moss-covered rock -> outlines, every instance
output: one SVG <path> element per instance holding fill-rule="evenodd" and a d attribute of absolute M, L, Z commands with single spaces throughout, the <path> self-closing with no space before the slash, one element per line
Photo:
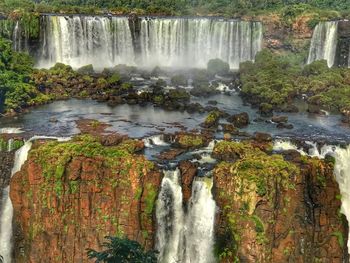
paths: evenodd
<path fill-rule="evenodd" d="M 207 69 L 210 74 L 213 75 L 219 74 L 220 75 L 224 75 L 228 73 L 230 69 L 230 67 L 228 63 L 223 61 L 220 59 L 212 59 L 208 62 L 207 66 Z"/>
<path fill-rule="evenodd" d="M 176 143 L 182 148 L 188 149 L 195 148 L 203 147 L 207 142 L 205 136 L 201 134 L 191 133 L 180 133 L 175 136 Z"/>
<path fill-rule="evenodd" d="M 94 69 L 92 64 L 87 65 L 83 66 L 78 69 L 77 70 L 78 73 L 84 75 L 89 75 L 94 74 Z"/>
<path fill-rule="evenodd" d="M 15 220 L 20 227 L 22 234 L 21 244 L 17 243 L 15 247 L 24 247 L 25 252 L 16 254 L 25 262 L 30 261 L 39 254 L 45 255 L 47 260 L 54 263 L 60 256 L 64 262 L 72 262 L 77 258 L 81 261 L 87 261 L 87 254 L 79 249 L 87 245 L 100 248 L 105 235 L 122 236 L 136 240 L 149 249 L 153 247 L 153 234 L 155 223 L 153 219 L 156 197 L 160 187 L 161 175 L 155 168 L 154 164 L 141 155 L 134 154 L 136 143 L 132 140 L 125 140 L 119 144 L 112 146 L 103 146 L 98 139 L 90 135 L 77 136 L 67 142 L 47 141 L 36 142 L 29 154 L 28 160 L 20 172 L 14 176 L 11 185 L 11 195 L 16 213 Z M 55 248 L 47 252 L 47 241 Z M 78 246 L 68 246 L 72 241 Z M 62 244 L 65 252 L 62 257 Z M 35 255 L 31 252 L 35 246 Z M 33 216 L 27 217 L 28 212 Z"/>
<path fill-rule="evenodd" d="M 171 83 L 176 86 L 187 86 L 187 80 L 185 76 L 183 75 L 176 75 L 171 78 Z"/>
<path fill-rule="evenodd" d="M 214 170 L 214 181 L 217 205 L 221 208 L 218 218 L 217 239 L 216 252 L 221 262 L 258 262 L 294 262 L 305 259 L 309 262 L 315 262 L 319 259 L 334 258 L 338 252 L 342 250 L 337 233 L 343 233 L 344 229 L 341 217 L 327 212 L 339 209 L 340 203 L 336 200 L 337 188 L 333 173 L 333 163 L 305 156 L 298 158 L 292 157 L 289 162 L 284 155 L 269 154 L 257 148 L 254 142 L 219 142 L 213 151 L 223 153 L 229 151 L 234 154 L 234 160 L 223 161 L 218 164 Z M 315 233 L 318 237 L 323 236 L 323 242 L 319 244 L 314 252 Z M 304 245 L 300 245 L 300 239 L 307 241 Z M 302 246 L 305 252 L 299 252 Z M 335 225 L 327 224 L 332 221 Z M 313 203 L 313 208 L 309 207 Z"/>
<path fill-rule="evenodd" d="M 176 89 L 169 90 L 168 95 L 169 99 L 173 101 L 188 101 L 190 100 L 190 96 L 188 92 L 184 89 L 180 88 Z"/>
<path fill-rule="evenodd" d="M 204 122 L 202 125 L 203 127 L 207 128 L 211 128 L 217 126 L 219 122 L 221 116 L 221 112 L 214 110 L 209 113 Z"/>

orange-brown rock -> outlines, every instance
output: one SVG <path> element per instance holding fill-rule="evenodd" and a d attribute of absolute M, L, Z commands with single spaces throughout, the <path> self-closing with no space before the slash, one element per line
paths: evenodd
<path fill-rule="evenodd" d="M 214 171 L 215 198 L 220 209 L 217 219 L 217 245 L 220 249 L 221 262 L 261 262 L 277 263 L 284 262 L 337 262 L 341 263 L 346 258 L 347 252 L 346 244 L 347 234 L 344 217 L 339 214 L 341 203 L 339 199 L 339 190 L 333 174 L 333 164 L 316 158 L 312 159 L 304 156 L 296 157 L 297 152 L 293 152 L 292 161 L 285 161 L 280 155 L 269 155 L 259 151 L 256 147 L 255 151 L 247 152 L 235 161 L 221 162 Z"/>
<path fill-rule="evenodd" d="M 262 153 L 253 153 L 246 158 L 242 158 L 234 163 L 220 163 L 214 173 L 216 200 L 220 210 L 216 225 L 221 226 L 217 229 L 218 245 L 223 248 L 221 252 L 221 262 L 233 262 L 237 260 L 244 262 L 343 262 L 347 254 L 346 244 L 347 234 L 343 217 L 339 215 L 340 203 L 338 198 L 339 192 L 338 187 L 333 175 L 333 164 L 318 159 L 298 158 L 292 159 L 299 162 L 294 164 L 283 160 L 280 156 L 273 157 Z"/>
<path fill-rule="evenodd" d="M 132 240 L 136 240 L 148 249 L 153 247 L 155 224 L 153 219 L 154 205 L 161 179 L 161 173 L 153 169 L 153 164 L 142 156 L 126 152 L 123 147 L 117 148 L 109 148 L 101 154 L 104 149 L 99 143 L 94 141 L 82 142 L 78 140 L 64 144 L 55 142 L 45 143 L 32 150 L 27 161 L 20 172 L 15 175 L 11 182 L 11 197 L 15 212 L 14 217 L 17 230 L 22 234 L 16 238 L 15 250 L 16 262 L 36 263 L 45 262 L 87 262 L 86 248 L 91 248 L 100 250 L 105 236 L 125 236 Z"/>
<path fill-rule="evenodd" d="M 197 173 L 197 165 L 189 161 L 183 161 L 179 163 L 179 168 L 181 172 L 181 178 L 183 197 L 183 203 L 187 203 L 191 196 L 192 190 L 192 184 L 193 180 Z"/>

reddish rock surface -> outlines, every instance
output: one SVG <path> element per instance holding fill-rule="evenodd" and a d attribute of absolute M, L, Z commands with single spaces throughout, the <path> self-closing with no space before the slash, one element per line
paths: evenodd
<path fill-rule="evenodd" d="M 15 247 L 16 262 L 36 263 L 43 262 L 87 262 L 86 248 L 100 249 L 105 236 L 125 235 L 130 239 L 138 241 L 147 248 L 153 248 L 155 224 L 153 216 L 154 206 L 150 197 L 156 197 L 161 180 L 161 174 L 157 171 L 143 168 L 138 165 L 144 161 L 144 156 L 133 155 L 133 159 L 123 160 L 128 164 L 123 164 L 130 168 L 128 173 L 113 171 L 105 161 L 103 157 L 88 158 L 83 156 L 73 157 L 66 165 L 62 179 L 62 193 L 58 195 L 54 186 L 47 185 L 43 168 L 33 155 L 30 155 L 22 170 L 14 176 L 11 182 L 11 198 L 14 206 L 16 227 L 21 236 L 17 235 Z M 74 187 L 73 182 L 78 187 Z"/>
<path fill-rule="evenodd" d="M 179 163 L 179 168 L 181 172 L 181 178 L 183 197 L 183 203 L 187 203 L 191 196 L 192 190 L 192 184 L 193 180 L 197 173 L 197 165 L 189 161 L 183 161 Z"/>
<path fill-rule="evenodd" d="M 217 205 L 221 208 L 217 219 L 217 238 L 219 246 L 223 247 L 228 246 L 235 249 L 238 254 L 234 255 L 233 249 L 227 251 L 233 252 L 233 256 L 228 256 L 219 262 L 231 263 L 236 261 L 249 263 L 262 262 L 280 263 L 285 262 L 324 262 L 341 263 L 347 256 L 347 231 L 344 217 L 339 214 L 341 203 L 339 199 L 339 189 L 333 174 L 333 164 L 316 159 L 305 160 L 296 152 L 290 152 L 286 156 L 300 167 L 300 174 L 295 177 L 290 177 L 290 183 L 295 187 L 283 188 L 278 174 L 274 179 L 272 195 L 270 200 L 254 191 L 254 185 L 243 186 L 244 182 L 226 172 L 216 170 L 214 174 L 214 181 Z M 242 214 L 249 217 L 238 217 Z M 238 233 L 232 236 L 231 231 Z"/>
<path fill-rule="evenodd" d="M 172 149 L 165 151 L 158 155 L 158 158 L 162 160 L 172 160 L 176 158 L 178 156 L 185 152 L 185 150 L 183 149 L 178 149 L 174 148 L 176 149 Z"/>

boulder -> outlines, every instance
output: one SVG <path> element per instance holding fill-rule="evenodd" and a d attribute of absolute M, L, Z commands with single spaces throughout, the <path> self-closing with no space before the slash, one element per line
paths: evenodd
<path fill-rule="evenodd" d="M 288 117 L 286 116 L 273 116 L 271 120 L 273 121 L 271 122 L 278 123 L 284 123 L 288 122 Z"/>
<path fill-rule="evenodd" d="M 232 115 L 227 120 L 232 123 L 235 127 L 240 128 L 247 126 L 249 123 L 249 117 L 248 113 L 244 112 L 241 113 Z"/>

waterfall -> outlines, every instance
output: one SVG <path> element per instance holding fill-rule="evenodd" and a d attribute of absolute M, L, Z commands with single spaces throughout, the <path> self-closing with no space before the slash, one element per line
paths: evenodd
<path fill-rule="evenodd" d="M 196 178 L 193 183 L 192 188 L 192 195 L 189 203 L 188 214 L 186 219 L 185 234 L 184 232 L 186 246 L 184 247 L 185 253 L 183 262 L 188 263 L 210 263 L 215 262 L 213 251 L 214 243 L 214 226 L 216 206 L 212 196 L 211 191 L 213 184 L 213 180 L 209 178 Z"/>
<path fill-rule="evenodd" d="M 314 30 L 311 42 L 308 59 L 308 64 L 309 64 L 317 60 L 323 60 L 323 59 L 327 61 L 328 67 L 332 67 L 334 64 L 338 39 L 337 41 L 338 35 L 337 33 L 338 29 L 338 21 L 330 21 L 326 22 L 320 22 Z"/>
<path fill-rule="evenodd" d="M 339 186 L 341 197 L 342 202 L 341 211 L 346 217 L 349 224 L 350 220 L 350 191 L 349 193 L 350 185 L 350 144 L 345 150 L 337 146 L 334 150 L 334 156 L 336 160 L 335 164 L 334 173 Z M 348 246 L 348 252 L 350 252 L 350 230 L 349 230 L 347 246 Z"/>
<path fill-rule="evenodd" d="M 2 208 L 0 222 L 0 255 L 2 255 L 4 259 L 4 263 L 11 263 L 12 245 L 12 229 L 13 207 L 9 195 L 10 190 L 10 186 L 8 186 L 3 190 L 2 203 Z M 19 171 L 24 163 L 27 159 L 28 153 L 32 145 L 32 141 L 27 141 L 15 154 L 14 166 L 11 172 L 11 176 L 12 176 Z"/>
<path fill-rule="evenodd" d="M 175 171 L 164 171 L 165 175 L 162 182 L 161 189 L 157 202 L 156 212 L 156 216 L 158 224 L 156 242 L 156 249 L 160 252 L 159 257 L 159 262 L 163 263 L 174 263 L 178 262 L 189 263 L 210 263 L 215 262 L 213 251 L 214 241 L 214 225 L 216 205 L 211 192 L 213 182 L 211 178 L 195 178 L 192 188 L 192 195 L 189 201 L 187 214 L 185 212 L 183 206 L 182 189 L 180 185 L 180 172 L 177 168 Z"/>
<path fill-rule="evenodd" d="M 12 236 L 13 232 L 12 228 L 13 212 L 13 208 L 11 200 L 9 195 L 10 191 L 10 186 L 8 186 L 3 190 L 2 203 L 2 209 L 0 215 L 0 254 L 3 258 L 5 263 L 11 263 L 12 257 Z M 27 160 L 28 154 L 32 146 L 33 140 L 44 139 L 54 139 L 60 141 L 67 141 L 71 138 L 60 138 L 44 136 L 34 136 L 23 145 L 15 154 L 14 165 L 11 172 L 11 177 L 16 173 L 20 171 L 22 166 L 25 162 Z"/>
<path fill-rule="evenodd" d="M 117 64 L 133 64 L 134 57 L 131 31 L 130 30 L 127 17 L 119 17 L 77 16 L 44 16 L 41 18 L 42 44 L 41 53 L 39 59 L 39 67 L 49 67 L 58 62 L 68 64 L 76 68 L 86 65 L 92 64 L 98 69 L 102 69 L 105 67 L 111 67 Z"/>
<path fill-rule="evenodd" d="M 262 35 L 262 28 L 261 23 L 257 22 L 235 21 L 228 21 L 217 19 L 196 18 L 192 19 L 174 19 L 170 18 L 164 19 L 151 19 L 143 18 L 141 21 L 141 30 L 140 35 L 142 64 L 155 66 L 158 65 L 170 67 L 182 67 L 187 65 L 191 67 L 204 68 L 209 60 L 215 58 L 219 58 L 229 63 L 231 68 L 237 69 L 241 61 L 253 60 L 257 52 L 261 49 Z"/>
<path fill-rule="evenodd" d="M 164 177 L 162 181 L 161 188 L 156 206 L 156 216 L 158 224 L 157 235 L 157 242 L 156 249 L 160 252 L 159 259 L 160 262 L 174 263 L 180 260 L 180 246 L 184 222 L 184 214 L 182 205 L 182 189 L 180 185 L 180 172 L 178 168 L 174 171 L 164 171 Z"/>
<path fill-rule="evenodd" d="M 162 66 L 167 67 L 188 67 L 205 68 L 210 59 L 219 58 L 229 63 L 232 69 L 237 69 L 240 62 L 254 59 L 257 52 L 261 50 L 262 40 L 262 24 L 258 22 L 251 22 L 219 19 L 199 18 L 160 18 L 152 19 L 144 17 L 139 19 L 139 31 L 130 26 L 129 19 L 125 17 L 77 16 L 43 16 L 41 20 L 41 51 L 39 55 L 38 67 L 49 67 L 58 62 L 68 64 L 76 68 L 92 63 L 97 70 L 121 64 L 136 65 L 142 67 Z"/>
<path fill-rule="evenodd" d="M 144 145 L 145 143 L 145 147 L 151 148 L 155 145 L 156 146 L 166 146 L 170 145 L 166 142 L 163 134 L 159 135 L 156 135 L 149 137 L 143 139 Z"/>

